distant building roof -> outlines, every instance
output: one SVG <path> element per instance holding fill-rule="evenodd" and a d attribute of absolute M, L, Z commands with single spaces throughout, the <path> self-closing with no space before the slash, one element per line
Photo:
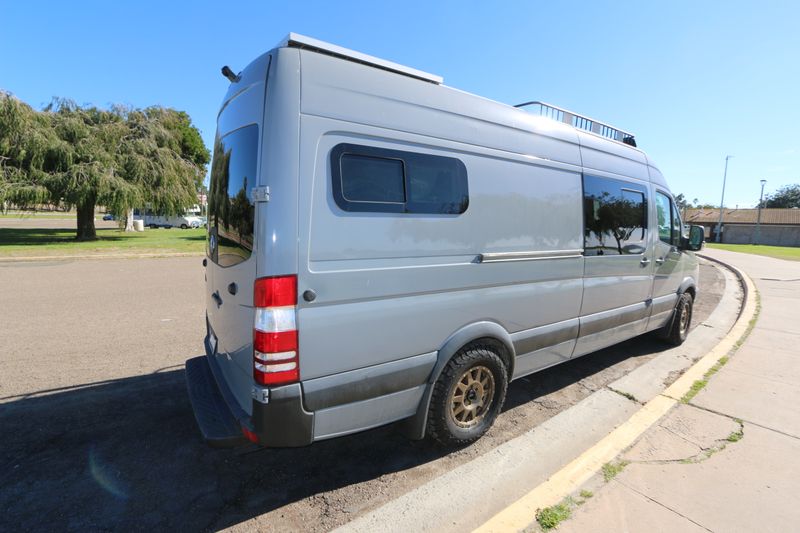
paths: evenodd
<path fill-rule="evenodd" d="M 800 225 L 800 209 L 794 208 L 763 208 L 761 215 L 761 223 L 766 224 L 789 225 Z M 756 224 L 758 215 L 758 209 L 724 209 L 723 216 L 723 224 Z M 686 223 L 705 224 L 716 224 L 719 220 L 719 209 L 694 209 L 690 208 L 685 211 Z"/>

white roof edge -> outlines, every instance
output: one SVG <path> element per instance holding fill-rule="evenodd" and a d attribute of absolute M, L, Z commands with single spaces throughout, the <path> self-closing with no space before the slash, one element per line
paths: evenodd
<path fill-rule="evenodd" d="M 288 34 L 286 38 L 279 43 L 277 47 L 287 47 L 291 45 L 327 52 L 333 55 L 338 56 L 378 67 L 387 70 L 417 78 L 426 81 L 438 84 L 444 83 L 442 77 L 419 70 L 348 49 L 309 37 L 292 32 Z"/>

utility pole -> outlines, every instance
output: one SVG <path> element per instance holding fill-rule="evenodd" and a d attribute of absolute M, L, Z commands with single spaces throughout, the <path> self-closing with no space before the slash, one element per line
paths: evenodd
<path fill-rule="evenodd" d="M 723 224 L 723 213 L 724 199 L 726 180 L 728 164 L 729 159 L 734 156 L 727 155 L 725 159 L 725 166 L 723 179 L 722 196 L 720 204 L 720 212 L 716 238 L 718 243 L 722 242 Z"/>
<path fill-rule="evenodd" d="M 757 225 L 756 231 L 755 244 L 760 244 L 760 233 L 761 213 L 763 200 L 764 188 L 767 180 L 764 179 L 760 180 L 761 186 L 761 191 L 760 198 L 758 206 Z"/>

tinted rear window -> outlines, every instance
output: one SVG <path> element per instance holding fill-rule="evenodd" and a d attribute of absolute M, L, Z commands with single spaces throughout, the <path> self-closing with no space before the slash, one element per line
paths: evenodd
<path fill-rule="evenodd" d="M 256 177 L 258 146 L 258 126 L 250 125 L 216 139 L 214 148 L 208 202 L 208 233 L 207 252 L 212 261 L 222 266 L 232 266 L 249 258 L 252 252 L 254 223 L 254 204 L 251 191 L 256 184 Z"/>
<path fill-rule="evenodd" d="M 347 144 L 338 144 L 331 152 L 333 195 L 337 205 L 346 212 L 372 212 L 457 215 L 465 212 L 469 204 L 467 173 L 464 163 L 457 158 L 413 152 L 386 149 L 370 146 Z"/>

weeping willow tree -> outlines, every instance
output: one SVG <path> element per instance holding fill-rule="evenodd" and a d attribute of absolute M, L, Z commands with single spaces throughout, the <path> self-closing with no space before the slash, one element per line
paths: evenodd
<path fill-rule="evenodd" d="M 4 208 L 9 203 L 23 207 L 49 202 L 51 196 L 46 184 L 50 175 L 44 170 L 47 160 L 54 158 L 53 147 L 55 143 L 55 137 L 46 118 L 10 94 L 0 91 L 0 207 Z"/>
<path fill-rule="evenodd" d="M 124 214 L 126 229 L 131 229 L 134 208 L 146 206 L 154 212 L 169 214 L 177 214 L 197 202 L 197 191 L 205 175 L 205 167 L 211 156 L 203 144 L 198 131 L 192 125 L 186 113 L 159 107 L 151 107 L 143 110 L 117 108 L 115 113 L 124 118 L 127 129 L 123 142 L 119 143 L 116 155 L 118 170 L 132 190 L 123 190 L 107 199 L 105 204 L 115 213 Z"/>
<path fill-rule="evenodd" d="M 175 214 L 196 203 L 196 191 L 203 178 L 210 155 L 187 114 L 170 109 L 154 107 L 141 110 L 115 106 L 107 110 L 89 106 L 82 107 L 69 100 L 56 99 L 39 113 L 9 94 L 3 92 L 0 96 L 0 202 L 26 207 L 47 202 L 77 208 L 77 240 L 95 240 L 94 212 L 97 205 L 103 205 L 115 213 L 124 215 L 125 229 L 132 229 L 133 208 L 146 206 L 160 213 Z"/>

